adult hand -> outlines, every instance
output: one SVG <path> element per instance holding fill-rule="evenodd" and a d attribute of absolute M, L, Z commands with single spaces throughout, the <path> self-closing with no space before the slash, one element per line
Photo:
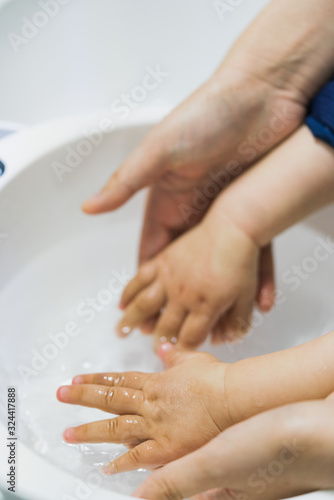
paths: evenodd
<path fill-rule="evenodd" d="M 197 500 L 276 500 L 309 492 L 320 489 L 334 488 L 334 426 L 333 422 L 334 394 L 326 400 L 295 404 L 268 411 L 231 427 L 200 449 L 176 461 L 153 473 L 135 492 L 134 496 L 151 500 L 179 500 L 197 495 Z"/>
<path fill-rule="evenodd" d="M 313 0 L 274 0 L 248 29 L 235 45 L 215 75 L 149 133 L 144 141 L 115 173 L 100 193 L 87 201 L 82 208 L 88 213 L 96 214 L 116 209 L 126 202 L 134 193 L 146 186 L 152 186 L 149 192 L 140 250 L 140 263 L 154 256 L 174 239 L 199 221 L 218 192 L 261 156 L 265 154 L 297 128 L 302 120 L 309 100 L 334 70 L 334 60 L 332 56 L 332 44 L 327 42 L 334 37 L 334 3 L 330 0 L 319 0 L 315 10 Z M 272 301 L 273 282 L 271 252 L 269 246 L 260 262 L 259 306 L 265 310 Z M 261 300 L 262 294 L 265 298 L 266 307 Z"/>
<path fill-rule="evenodd" d="M 301 121 L 308 101 L 332 73 L 334 69 L 334 60 L 332 54 L 332 44 L 327 42 L 334 36 L 334 8 L 332 0 L 319 0 L 315 10 L 313 0 L 273 0 L 236 43 L 215 75 L 152 131 L 137 150 L 132 154 L 112 177 L 100 194 L 85 203 L 84 211 L 94 214 L 116 209 L 123 204 L 137 191 L 145 186 L 154 185 L 149 197 L 141 250 L 141 259 L 145 260 L 153 256 L 178 233 L 189 228 L 179 209 L 179 203 L 189 204 L 193 209 L 194 188 L 203 188 L 208 181 L 212 182 L 211 174 L 235 169 L 227 164 L 232 160 L 240 162 L 240 172 L 297 128 Z M 194 213 L 193 223 L 197 220 Z"/>

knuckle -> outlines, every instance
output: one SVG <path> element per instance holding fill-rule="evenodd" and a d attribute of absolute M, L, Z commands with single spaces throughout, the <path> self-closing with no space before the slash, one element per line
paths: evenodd
<path fill-rule="evenodd" d="M 166 413 L 164 409 L 158 403 L 156 400 L 154 406 L 153 404 L 150 410 L 151 418 L 153 421 L 158 422 L 158 423 L 163 421 L 166 416 Z"/>
<path fill-rule="evenodd" d="M 199 293 L 196 298 L 196 301 L 198 305 L 203 306 L 207 304 L 208 303 L 208 299 L 207 298 L 203 293 Z"/>
<path fill-rule="evenodd" d="M 125 383 L 125 374 L 123 373 L 118 373 L 114 378 L 113 382 L 113 386 L 116 387 L 124 387 Z"/>
<path fill-rule="evenodd" d="M 109 419 L 106 423 L 107 428 L 106 431 L 109 441 L 113 441 L 118 432 L 119 424 L 118 418 L 112 418 L 114 419 Z"/>
<path fill-rule="evenodd" d="M 153 279 L 156 273 L 156 264 L 151 261 L 141 265 L 137 275 L 137 279 L 141 281 L 145 281 Z"/>
<path fill-rule="evenodd" d="M 135 466 L 139 466 L 141 463 L 141 457 L 140 452 L 136 446 L 135 448 L 134 448 L 128 452 L 128 457 L 131 464 Z"/>
<path fill-rule="evenodd" d="M 116 397 L 116 392 L 114 388 L 115 387 L 108 387 L 105 392 L 103 398 L 104 396 L 104 406 L 107 410 L 114 402 Z"/>
<path fill-rule="evenodd" d="M 144 388 L 144 401 L 151 403 L 152 402 L 156 401 L 158 397 L 158 393 L 157 389 L 159 385 L 160 374 L 152 374 L 150 378 L 146 382 Z"/>

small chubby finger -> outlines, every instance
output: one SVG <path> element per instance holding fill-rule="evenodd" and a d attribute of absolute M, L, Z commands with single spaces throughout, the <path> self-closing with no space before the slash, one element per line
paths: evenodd
<path fill-rule="evenodd" d="M 179 341 L 182 346 L 188 348 L 192 349 L 196 348 L 202 344 L 205 340 L 209 333 L 216 319 L 208 314 L 200 313 L 190 313 L 185 320 L 179 334 Z"/>
<path fill-rule="evenodd" d="M 72 444 L 83 443 L 111 443 L 135 446 L 149 438 L 144 427 L 145 427 L 143 418 L 139 416 L 129 415 L 125 415 L 116 418 L 103 420 L 90 423 L 71 428 L 66 429 L 63 434 L 64 440 L 68 443 Z"/>
<path fill-rule="evenodd" d="M 219 345 L 223 343 L 225 339 L 226 333 L 226 314 L 219 318 L 219 319 L 212 331 L 211 344 L 214 345 Z"/>
<path fill-rule="evenodd" d="M 158 313 L 165 303 L 166 299 L 166 295 L 162 282 L 156 281 L 139 293 L 126 309 L 123 317 L 116 327 L 116 330 L 119 336 L 127 336 L 134 328 L 138 327 L 148 319 Z"/>
<path fill-rule="evenodd" d="M 247 294 L 243 297 L 242 297 L 228 313 L 226 317 L 226 335 L 232 335 L 239 339 L 245 337 L 247 333 L 251 326 L 251 321 L 254 304 L 254 300 L 251 293 Z"/>
<path fill-rule="evenodd" d="M 142 392 L 134 389 L 83 384 L 84 385 L 77 385 L 63 386 L 58 389 L 57 394 L 58 400 L 64 403 L 78 405 L 88 407 L 95 408 L 115 414 L 123 415 L 126 414 L 139 414 L 143 404 L 144 396 Z"/>
<path fill-rule="evenodd" d="M 275 304 L 275 271 L 274 267 L 273 246 L 271 243 L 262 249 L 260 258 L 259 269 L 259 283 L 256 300 L 257 304 L 259 308 L 262 312 L 269 312 Z"/>
<path fill-rule="evenodd" d="M 182 327 L 184 321 L 187 315 L 187 311 L 181 306 L 175 303 L 169 302 L 160 317 L 154 329 L 154 344 L 156 351 L 162 343 L 171 342 L 176 343 L 179 333 Z"/>
<path fill-rule="evenodd" d="M 122 310 L 128 305 L 141 290 L 151 284 L 155 278 L 157 273 L 157 267 L 155 261 L 151 261 L 142 265 L 139 269 L 137 274 L 127 285 L 123 292 L 120 302 L 119 306 Z"/>
<path fill-rule="evenodd" d="M 127 472 L 143 468 L 148 469 L 154 469 L 162 466 L 161 459 L 160 457 L 163 452 L 158 445 L 156 441 L 152 440 L 148 440 L 138 445 L 116 459 L 108 465 L 102 468 L 102 472 L 107 475 L 113 475 L 124 472 Z"/>
<path fill-rule="evenodd" d="M 145 320 L 145 322 L 140 325 L 139 328 L 143 334 L 147 335 L 151 335 L 153 333 L 159 317 L 159 314 Z"/>
<path fill-rule="evenodd" d="M 129 372 L 119 373 L 113 372 L 115 373 L 100 373 L 80 375 L 74 377 L 72 383 L 76 385 L 81 384 L 88 384 L 101 385 L 115 387 L 123 387 L 140 390 L 142 389 L 149 378 L 150 374 L 145 373 L 141 372 Z"/>

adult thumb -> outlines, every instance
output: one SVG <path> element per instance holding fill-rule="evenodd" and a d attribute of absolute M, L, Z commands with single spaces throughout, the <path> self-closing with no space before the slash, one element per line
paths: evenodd
<path fill-rule="evenodd" d="M 152 131 L 143 142 L 125 161 L 111 177 L 101 191 L 84 202 L 82 209 L 89 214 L 98 214 L 114 210 L 118 208 L 128 201 L 133 195 L 141 189 L 150 185 L 160 178 L 163 174 L 168 164 L 168 160 L 166 152 L 166 148 L 160 146 L 163 142 L 158 138 L 154 138 L 158 135 Z"/>
<path fill-rule="evenodd" d="M 206 465 L 207 460 L 206 453 L 200 449 L 182 458 L 168 464 L 164 467 L 153 473 L 133 494 L 134 497 L 152 500 L 181 500 L 201 492 L 208 490 L 212 487 L 212 479 L 208 473 Z"/>

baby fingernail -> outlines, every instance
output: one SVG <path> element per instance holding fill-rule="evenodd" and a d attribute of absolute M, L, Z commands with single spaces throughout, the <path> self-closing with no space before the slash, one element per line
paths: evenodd
<path fill-rule="evenodd" d="M 161 343 L 160 350 L 161 350 L 166 353 L 167 352 L 169 352 L 174 349 L 173 343 L 172 345 L 170 342 L 166 342 L 162 344 Z"/>
<path fill-rule="evenodd" d="M 112 463 L 110 465 L 104 466 L 100 469 L 103 474 L 110 476 L 116 473 L 116 472 Z"/>
<path fill-rule="evenodd" d="M 84 379 L 83 378 L 82 376 L 75 376 L 72 381 L 72 384 L 83 384 Z"/>
<path fill-rule="evenodd" d="M 63 400 L 65 399 L 68 393 L 68 388 L 67 386 L 63 386 L 59 388 L 57 392 L 57 398 L 62 401 Z"/>
<path fill-rule="evenodd" d="M 171 343 L 167 342 L 165 343 L 164 343 L 159 346 L 158 353 L 159 356 L 164 362 L 164 358 L 166 354 L 172 351 L 175 347 Z"/>
<path fill-rule="evenodd" d="M 73 442 L 74 440 L 74 428 L 69 428 L 65 430 L 63 434 L 63 437 L 66 442 Z"/>
<path fill-rule="evenodd" d="M 125 336 L 129 335 L 132 331 L 132 328 L 128 326 L 124 326 L 120 328 L 117 328 L 117 333 L 121 336 Z"/>

